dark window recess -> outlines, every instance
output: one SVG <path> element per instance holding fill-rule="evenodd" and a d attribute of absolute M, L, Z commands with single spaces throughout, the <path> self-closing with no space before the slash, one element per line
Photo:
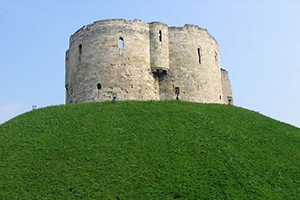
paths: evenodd
<path fill-rule="evenodd" d="M 118 46 L 120 51 L 120 55 L 124 54 L 123 53 L 123 51 L 122 51 L 124 47 L 124 40 L 121 36 L 118 41 Z"/>
<path fill-rule="evenodd" d="M 100 90 L 101 88 L 101 83 L 98 83 L 97 85 L 97 89 Z"/>
<path fill-rule="evenodd" d="M 228 105 L 231 105 L 232 103 L 232 97 L 230 96 L 227 97 L 228 101 Z"/>
<path fill-rule="evenodd" d="M 102 85 L 101 87 L 101 83 L 97 83 L 97 87 L 98 91 L 97 95 L 98 99 L 100 96 L 100 92 Z"/>
<path fill-rule="evenodd" d="M 179 100 L 180 88 L 178 87 L 173 88 L 175 89 L 176 99 L 177 100 Z"/>
<path fill-rule="evenodd" d="M 82 49 L 82 45 L 81 44 L 78 46 L 79 50 L 79 61 L 81 61 Z"/>
<path fill-rule="evenodd" d="M 162 42 L 162 32 L 163 31 L 159 30 L 159 41 Z"/>
<path fill-rule="evenodd" d="M 68 84 L 66 84 L 65 87 L 66 90 L 70 89 L 68 88 Z"/>
<path fill-rule="evenodd" d="M 201 53 L 201 48 L 198 48 L 198 54 L 199 64 L 201 64 L 201 57 L 202 51 Z"/>
<path fill-rule="evenodd" d="M 180 88 L 179 87 L 175 87 L 175 94 L 180 94 Z"/>
<path fill-rule="evenodd" d="M 218 60 L 218 54 L 219 53 L 215 52 L 215 59 L 216 63 Z"/>

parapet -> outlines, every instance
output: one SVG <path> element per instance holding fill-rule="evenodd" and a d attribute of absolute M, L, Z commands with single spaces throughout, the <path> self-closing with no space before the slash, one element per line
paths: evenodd
<path fill-rule="evenodd" d="M 185 24 L 183 27 L 179 27 L 173 26 L 169 27 L 169 30 L 173 31 L 171 30 L 173 30 L 177 31 L 175 30 L 184 31 L 190 31 L 203 32 L 205 33 L 218 44 L 217 40 L 210 34 L 206 28 L 199 27 L 198 25 L 189 24 Z"/>
<path fill-rule="evenodd" d="M 127 24 L 136 24 L 144 26 L 148 26 L 148 24 L 143 22 L 139 19 L 130 20 L 126 20 L 122 18 L 118 18 L 114 19 L 107 19 L 94 21 L 92 24 L 85 25 L 79 29 L 73 34 L 72 33 L 71 37 L 75 37 L 83 32 L 92 30 L 94 28 L 99 27 L 97 26 L 110 25 Z"/>
<path fill-rule="evenodd" d="M 148 23 L 149 25 L 154 24 L 152 25 L 157 24 L 158 24 L 166 26 L 169 26 L 166 24 L 158 21 L 155 21 L 153 22 Z"/>

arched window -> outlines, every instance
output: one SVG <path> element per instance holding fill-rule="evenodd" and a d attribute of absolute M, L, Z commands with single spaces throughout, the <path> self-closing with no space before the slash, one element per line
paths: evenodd
<path fill-rule="evenodd" d="M 124 40 L 121 36 L 118 41 L 118 46 L 120 51 L 120 55 L 124 54 L 123 53 L 122 50 L 124 47 Z"/>
<path fill-rule="evenodd" d="M 97 85 L 97 89 L 100 90 L 101 88 L 101 83 L 98 83 Z"/>
<path fill-rule="evenodd" d="M 198 54 L 199 64 L 201 64 L 201 58 L 202 54 L 201 47 L 199 47 L 198 50 Z"/>
<path fill-rule="evenodd" d="M 82 49 L 82 45 L 81 43 L 78 47 L 79 55 L 79 61 L 81 61 Z"/>
<path fill-rule="evenodd" d="M 162 42 L 162 32 L 163 31 L 159 30 L 159 41 Z"/>

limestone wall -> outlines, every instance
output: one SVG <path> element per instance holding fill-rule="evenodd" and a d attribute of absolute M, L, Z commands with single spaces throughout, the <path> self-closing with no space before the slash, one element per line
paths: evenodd
<path fill-rule="evenodd" d="M 98 21 L 81 29 L 71 36 L 70 41 L 69 58 L 66 70 L 66 83 L 68 87 L 67 103 L 71 103 L 93 101 L 111 100 L 113 93 L 117 93 L 117 99 L 144 100 L 154 99 L 158 100 L 159 96 L 155 88 L 155 81 L 151 73 L 150 66 L 149 25 L 138 20 L 132 21 L 126 21 L 122 19 L 106 20 Z M 123 48 L 119 48 L 119 40 L 123 40 Z M 97 83 L 101 84 L 101 89 L 97 90 Z"/>
<path fill-rule="evenodd" d="M 232 104 L 234 104 L 233 99 L 232 90 L 230 80 L 228 75 L 228 71 L 224 70 L 226 69 L 221 69 L 222 81 L 222 87 L 224 99 L 223 97 L 223 103 L 228 104 L 234 105 Z"/>
<path fill-rule="evenodd" d="M 111 100 L 115 94 L 118 100 L 162 100 L 175 99 L 174 87 L 180 87 L 179 99 L 187 101 L 213 103 L 227 103 L 227 96 L 232 96 L 231 88 L 228 75 L 222 71 L 222 77 L 221 74 L 218 45 L 215 39 L 206 30 L 194 25 L 186 25 L 183 27 L 170 27 L 160 22 L 144 23 L 139 20 L 129 21 L 122 19 L 111 19 L 97 21 L 92 24 L 83 27 L 70 36 L 69 48 L 66 53 L 66 75 L 65 79 L 66 97 L 66 103 L 70 103 Z"/>
<path fill-rule="evenodd" d="M 222 103 L 222 95 L 221 76 L 219 64 L 218 51 L 218 45 L 214 38 L 210 36 L 206 30 L 193 25 L 186 25 L 183 27 L 169 27 L 169 33 L 170 69 L 165 81 L 162 83 L 161 92 L 161 99 L 175 99 L 173 87 L 180 87 L 180 92 L 179 99 L 189 101 L 213 103 Z"/>
<path fill-rule="evenodd" d="M 168 71 L 169 67 L 169 38 L 168 40 L 169 35 L 168 30 L 168 26 L 165 24 L 158 22 L 153 22 L 149 24 L 150 50 L 150 65 L 152 72 L 156 72 L 158 70 L 164 70 Z"/>

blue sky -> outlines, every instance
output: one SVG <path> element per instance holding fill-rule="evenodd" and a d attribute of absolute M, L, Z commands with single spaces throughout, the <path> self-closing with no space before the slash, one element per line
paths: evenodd
<path fill-rule="evenodd" d="M 82 26 L 101 19 L 114 18 L 123 18 L 130 20 L 137 18 L 145 22 L 160 21 L 172 26 L 182 26 L 186 24 L 195 24 L 207 29 L 216 39 L 219 43 L 221 66 L 229 71 L 235 103 L 238 106 L 253 110 L 278 120 L 300 127 L 300 66 L 299 62 L 300 54 L 300 1 L 296 0 L 260 0 L 255 1 L 221 0 L 153 0 L 149 1 L 139 0 L 102 0 L 71 0 L 0 0 L 0 23 L 1 27 L 0 36 L 1 45 L 0 54 L 0 124 L 20 114 L 31 110 L 33 104 L 39 108 L 52 105 L 64 104 L 65 98 L 64 80 L 65 58 L 65 52 L 68 48 L 70 35 Z"/>

